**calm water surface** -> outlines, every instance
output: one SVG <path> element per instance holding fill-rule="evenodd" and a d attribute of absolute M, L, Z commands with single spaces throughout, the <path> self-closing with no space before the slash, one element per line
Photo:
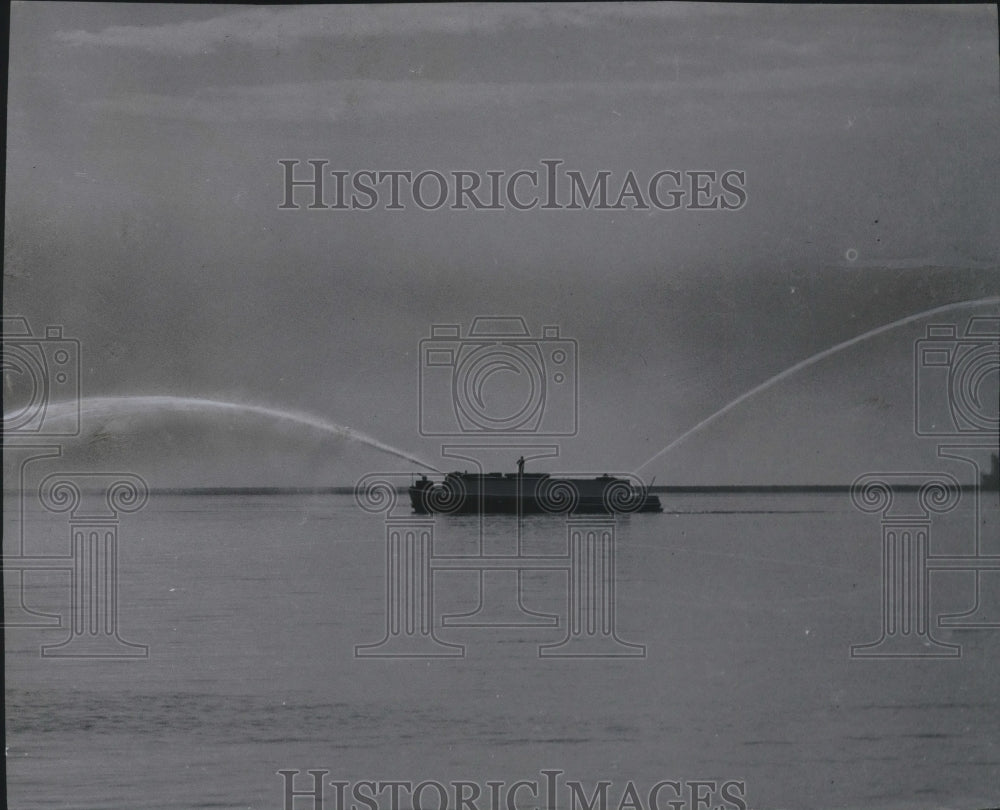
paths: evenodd
<path fill-rule="evenodd" d="M 879 518 L 854 511 L 847 496 L 684 496 L 661 515 L 637 515 L 618 520 L 618 633 L 623 639 L 647 645 L 646 658 L 598 660 L 538 658 L 538 646 L 562 638 L 559 627 L 438 627 L 440 639 L 467 646 L 465 658 L 450 660 L 356 659 L 354 645 L 380 640 L 385 630 L 385 530 L 381 518 L 361 512 L 349 496 L 153 496 L 145 510 L 121 521 L 120 626 L 125 639 L 150 645 L 148 661 L 42 660 L 39 645 L 61 641 L 66 630 L 10 629 L 6 648 L 7 754 L 10 806 L 18 808 L 282 808 L 281 768 L 328 768 L 331 779 L 537 780 L 540 769 L 559 769 L 586 783 L 602 779 L 648 787 L 662 779 L 745 779 L 748 803 L 754 808 L 977 808 L 1000 803 L 1000 630 L 939 630 L 939 639 L 963 645 L 961 660 L 851 661 L 849 645 L 876 640 L 880 628 Z M 565 614 L 566 574 L 556 570 L 527 572 L 522 581 L 524 605 L 537 613 Z M 452 571 L 436 574 L 436 615 L 472 611 L 478 598 L 478 574 Z M 23 519 L 29 554 L 67 553 L 65 518 L 31 508 Z M 556 516 L 526 519 L 523 542 L 526 554 L 562 553 L 566 524 Z M 67 574 L 29 573 L 27 603 L 66 616 Z M 475 551 L 476 525 L 465 518 L 437 519 L 435 547 L 456 555 Z M 940 574 L 935 609 L 966 609 L 973 586 L 969 574 Z M 486 525 L 487 553 L 511 550 L 516 521 L 498 517 Z M 11 553 L 18 531 L 18 499 L 6 497 L 5 553 Z M 961 547 L 973 513 L 952 516 L 967 527 L 934 541 Z M 996 507 L 982 514 L 984 537 L 999 534 Z M 986 582 L 1000 601 L 1000 581 Z M 499 577 L 490 593 L 503 595 Z"/>

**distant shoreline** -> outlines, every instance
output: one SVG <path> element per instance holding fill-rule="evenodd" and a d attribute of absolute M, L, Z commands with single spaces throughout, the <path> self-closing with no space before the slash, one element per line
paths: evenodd
<path fill-rule="evenodd" d="M 753 495 L 776 494 L 849 494 L 853 486 L 841 484 L 824 485 L 659 485 L 648 488 L 650 494 L 742 494 Z M 356 491 L 354 486 L 302 487 L 166 487 L 149 489 L 149 495 L 184 496 L 235 496 L 320 495 L 353 495 Z M 971 483 L 947 488 L 965 492 L 997 492 L 997 486 L 982 487 Z M 922 485 L 908 485 L 895 485 L 894 490 L 902 492 L 918 492 Z M 20 490 L 13 488 L 4 488 L 4 495 L 17 494 Z M 394 490 L 400 494 L 406 494 L 409 488 L 401 485 Z"/>
<path fill-rule="evenodd" d="M 852 487 L 849 483 L 826 485 L 661 485 L 650 487 L 648 492 L 658 494 L 850 494 Z M 353 495 L 356 487 L 342 486 L 325 487 L 208 487 L 186 488 L 159 488 L 149 490 L 152 495 Z M 894 486 L 897 491 L 915 492 L 921 489 L 920 484 Z M 979 484 L 962 484 L 957 487 L 958 491 L 969 492 L 981 489 Z M 405 494 L 408 490 L 407 486 L 396 487 L 396 493 Z M 994 491 L 993 487 L 983 491 Z"/>

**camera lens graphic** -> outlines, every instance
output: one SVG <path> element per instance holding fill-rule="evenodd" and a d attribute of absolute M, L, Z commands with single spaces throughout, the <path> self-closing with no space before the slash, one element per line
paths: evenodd
<path fill-rule="evenodd" d="M 983 345 L 963 354 L 953 365 L 950 376 L 951 404 L 956 421 L 960 419 L 978 429 L 986 431 L 996 431 L 1000 424 L 998 413 L 1000 393 L 1000 349 L 995 345 Z"/>
<path fill-rule="evenodd" d="M 2 366 L 4 393 L 4 412 L 3 425 L 5 431 L 17 431 L 34 420 L 44 411 L 48 393 L 48 381 L 43 360 L 16 344 L 6 343 L 0 353 L 0 366 Z"/>
<path fill-rule="evenodd" d="M 522 348 L 513 345 L 491 344 L 476 349 L 461 359 L 453 379 L 453 401 L 460 415 L 481 430 L 496 431 L 530 429 L 537 420 L 545 401 L 545 380 L 540 361 Z"/>

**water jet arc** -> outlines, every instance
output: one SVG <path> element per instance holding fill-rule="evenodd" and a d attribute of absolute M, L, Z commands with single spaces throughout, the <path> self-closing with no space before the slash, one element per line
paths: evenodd
<path fill-rule="evenodd" d="M 828 348 L 794 365 L 745 392 L 683 433 L 635 469 L 637 473 L 694 434 L 748 399 L 794 374 L 843 350 L 891 330 L 922 319 L 957 309 L 980 305 L 1000 304 L 1000 295 L 973 300 L 951 303 L 908 316 L 881 326 Z"/>
<path fill-rule="evenodd" d="M 64 419 L 76 415 L 78 406 L 80 416 L 126 412 L 130 413 L 154 410 L 166 410 L 176 412 L 218 411 L 257 415 L 304 426 L 364 444 L 374 449 L 436 472 L 437 468 L 400 449 L 387 444 L 357 430 L 305 413 L 282 410 L 264 406 L 201 398 L 156 395 L 146 396 L 85 397 L 78 401 L 65 401 L 47 404 L 46 418 L 52 420 Z"/>

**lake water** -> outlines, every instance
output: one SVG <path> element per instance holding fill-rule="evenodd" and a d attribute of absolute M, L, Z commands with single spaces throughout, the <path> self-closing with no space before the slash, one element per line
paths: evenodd
<path fill-rule="evenodd" d="M 121 518 L 119 631 L 124 639 L 150 646 L 146 661 L 60 660 L 40 657 L 40 646 L 65 639 L 67 629 L 9 628 L 6 640 L 7 773 L 11 808 L 282 808 L 282 769 L 326 769 L 333 780 L 538 780 L 541 769 L 562 769 L 566 779 L 613 781 L 612 795 L 630 780 L 645 791 L 659 780 L 743 780 L 751 808 L 978 808 L 1000 802 L 1000 630 L 934 630 L 939 640 L 961 645 L 962 657 L 950 660 L 851 660 L 850 646 L 879 638 L 881 593 L 879 517 L 858 512 L 845 494 L 764 496 L 694 495 L 665 499 L 667 514 L 626 516 L 617 521 L 616 619 L 619 638 L 647 646 L 644 658 L 539 658 L 538 647 L 564 637 L 567 576 L 561 569 L 529 571 L 521 579 L 525 607 L 563 617 L 561 627 L 440 627 L 441 615 L 475 609 L 479 580 L 474 570 L 435 573 L 435 632 L 442 641 L 466 645 L 463 659 L 358 659 L 354 645 L 378 641 L 385 634 L 385 526 L 380 516 L 363 513 L 349 496 L 154 496 L 143 511 Z M 66 554 L 67 518 L 30 506 L 22 519 L 28 554 Z M 25 575 L 29 606 L 67 616 L 68 574 L 35 570 Z M 566 548 L 566 522 L 557 516 L 525 519 L 523 552 L 557 555 Z M 436 518 L 435 552 L 466 555 L 476 550 L 478 525 L 466 518 Z M 972 573 L 935 574 L 934 612 L 971 607 Z M 961 505 L 933 540 L 944 553 L 967 553 L 972 511 Z M 496 517 L 486 524 L 485 550 L 497 555 L 513 548 L 516 520 Z M 20 522 L 17 497 L 6 496 L 5 553 L 13 553 Z M 997 508 L 992 501 L 981 517 L 984 538 L 998 535 Z M 506 574 L 494 572 L 489 593 L 503 601 Z M 999 573 L 982 576 L 993 600 L 1000 600 Z M 16 584 L 7 572 L 8 605 Z M 538 805 L 523 793 L 518 808 Z"/>

